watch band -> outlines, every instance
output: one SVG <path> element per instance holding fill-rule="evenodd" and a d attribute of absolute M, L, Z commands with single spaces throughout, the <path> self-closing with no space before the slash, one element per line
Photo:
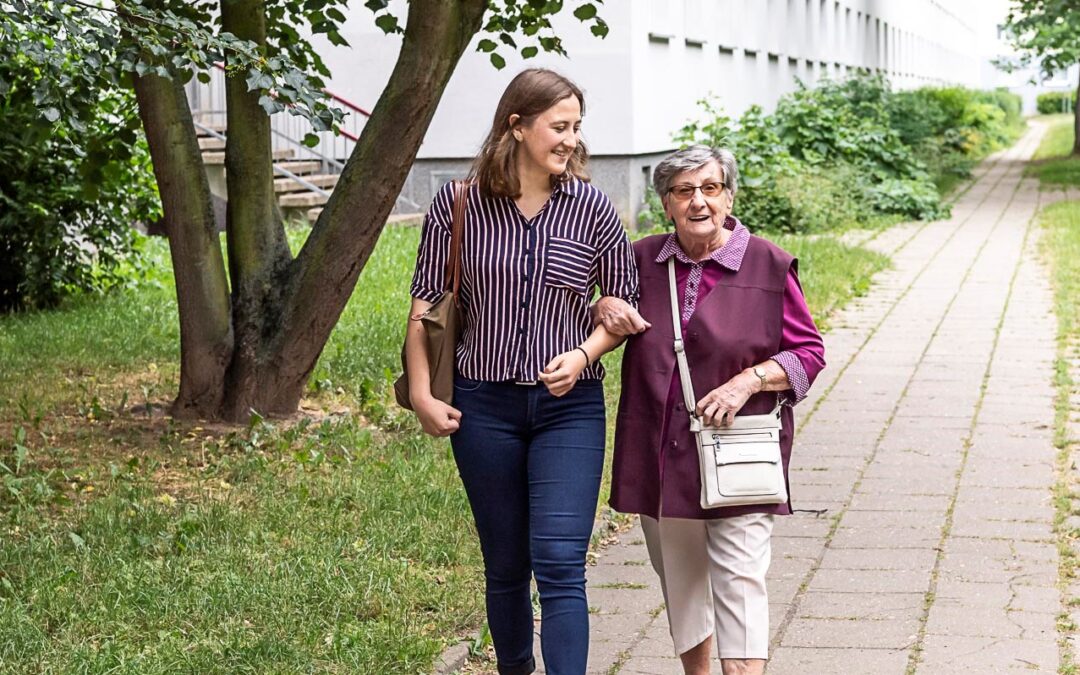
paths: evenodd
<path fill-rule="evenodd" d="M 767 373 L 764 368 L 756 366 L 752 370 L 753 374 L 759 378 L 761 383 L 761 391 L 765 391 L 767 383 Z"/>

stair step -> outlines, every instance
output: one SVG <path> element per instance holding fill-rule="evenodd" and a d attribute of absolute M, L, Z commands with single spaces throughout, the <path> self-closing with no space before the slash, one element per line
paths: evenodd
<path fill-rule="evenodd" d="M 225 162 L 225 153 L 222 151 L 207 151 L 202 153 L 203 160 L 205 164 L 216 165 L 223 165 Z M 296 153 L 291 149 L 282 149 L 272 151 L 272 158 L 274 161 L 291 159 Z"/>
<path fill-rule="evenodd" d="M 226 140 L 210 136 L 199 136 L 198 141 L 200 150 L 225 150 Z"/>
<path fill-rule="evenodd" d="M 405 226 L 422 226 L 425 213 L 406 213 L 404 214 L 393 214 L 388 217 L 387 222 L 388 225 L 393 224 Z M 308 210 L 305 215 L 310 223 L 314 223 L 324 209 L 321 207 L 316 207 Z"/>
<path fill-rule="evenodd" d="M 276 193 L 286 193 L 304 191 L 309 189 L 295 180 L 287 177 L 280 177 L 274 179 L 274 188 Z M 332 188 L 336 183 L 339 177 L 337 174 L 317 174 L 302 176 L 305 181 L 321 188 Z"/>
<path fill-rule="evenodd" d="M 387 224 L 393 224 L 405 226 L 422 226 L 425 215 L 424 213 L 400 213 L 398 214 L 391 214 L 387 220 Z"/>
<path fill-rule="evenodd" d="M 279 205 L 283 208 L 297 208 L 310 207 L 322 205 L 328 201 L 328 197 L 314 192 L 310 192 L 281 194 L 278 199 Z"/>
<path fill-rule="evenodd" d="M 200 125 L 205 128 L 224 135 L 227 128 L 225 124 L 200 123 Z M 214 136 L 204 129 L 196 127 L 197 135 L 203 137 L 212 137 Z"/>
<path fill-rule="evenodd" d="M 321 162 L 313 160 L 301 160 L 297 161 L 284 161 L 276 163 L 276 165 L 298 176 L 305 176 L 318 171 L 322 168 Z"/>

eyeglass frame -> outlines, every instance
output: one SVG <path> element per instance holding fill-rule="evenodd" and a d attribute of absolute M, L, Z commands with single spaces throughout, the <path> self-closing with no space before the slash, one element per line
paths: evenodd
<path fill-rule="evenodd" d="M 712 199 L 721 196 L 727 188 L 723 181 L 711 181 L 700 185 L 680 184 L 668 187 L 667 194 L 673 197 L 677 202 L 685 202 L 689 201 L 693 198 L 697 191 L 701 191 L 703 198 Z M 712 196 L 706 195 L 703 188 L 710 185 L 718 185 L 721 189 L 716 195 Z M 678 188 L 683 188 L 685 187 L 692 188 L 691 192 L 687 193 L 685 197 L 678 196 L 674 191 Z"/>

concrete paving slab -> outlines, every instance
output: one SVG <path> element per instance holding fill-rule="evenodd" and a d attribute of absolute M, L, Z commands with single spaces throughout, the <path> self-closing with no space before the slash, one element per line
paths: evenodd
<path fill-rule="evenodd" d="M 941 675 L 955 673 L 1024 672 L 1057 672 L 1058 654 L 1056 642 L 1052 640 L 1008 639 L 931 635 L 925 638 L 923 658 L 915 673 L 930 675 Z"/>
<path fill-rule="evenodd" d="M 804 647 L 897 649 L 902 651 L 917 641 L 920 625 L 920 616 L 911 618 L 870 620 L 866 619 L 823 619 L 798 617 L 790 623 L 780 641 L 781 647 Z"/>
<path fill-rule="evenodd" d="M 807 648 L 786 647 L 775 651 L 772 655 L 767 671 L 771 675 L 804 675 L 808 673 L 858 675 L 904 675 L 908 659 L 907 650 L 884 649 Z"/>

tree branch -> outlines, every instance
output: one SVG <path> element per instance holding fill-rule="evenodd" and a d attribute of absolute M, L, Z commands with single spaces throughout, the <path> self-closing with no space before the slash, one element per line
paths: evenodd
<path fill-rule="evenodd" d="M 180 390 L 172 413 L 178 416 L 214 416 L 223 397 L 225 369 L 232 355 L 232 335 L 228 287 L 219 239 L 216 231 L 210 192 L 186 95 L 179 81 L 149 74 L 134 78 L 135 90 L 162 202 L 164 226 L 168 236 L 176 283 L 181 345 L 181 371 Z"/>
<path fill-rule="evenodd" d="M 412 0 L 402 46 L 393 74 L 373 111 L 329 201 L 294 264 L 283 349 L 289 355 L 281 361 L 296 369 L 290 376 L 304 380 L 312 370 L 322 348 L 354 288 L 359 275 L 375 245 L 418 150 L 447 83 L 470 39 L 479 30 L 487 4 L 485 0 Z"/>

